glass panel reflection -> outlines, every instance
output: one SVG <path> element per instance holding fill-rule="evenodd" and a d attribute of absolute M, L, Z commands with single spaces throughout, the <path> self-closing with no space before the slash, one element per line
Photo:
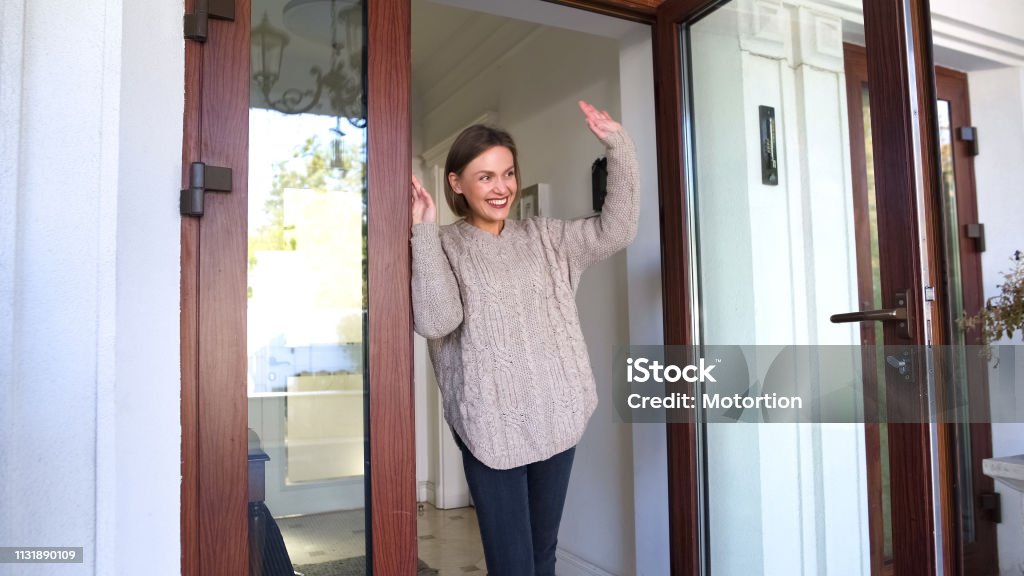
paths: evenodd
<path fill-rule="evenodd" d="M 938 131 L 941 163 L 941 185 L 946 226 L 946 261 L 948 268 L 948 302 L 953 318 L 962 318 L 966 313 L 963 286 L 963 272 L 961 262 L 960 232 L 952 119 L 950 101 L 939 99 L 937 105 Z M 975 541 L 975 522 L 973 500 L 974 489 L 972 469 L 973 463 L 970 418 L 970 393 L 964 386 L 953 385 L 947 392 L 960 412 L 956 443 L 957 467 L 959 471 L 956 484 L 958 495 L 957 499 L 960 517 L 960 528 L 964 541 L 968 543 Z M 953 363 L 949 380 L 955 383 L 968 383 L 965 333 L 961 329 L 950 330 L 950 344 L 959 347 L 958 361 Z"/>
<path fill-rule="evenodd" d="M 363 3 L 349 0 L 253 0 L 252 71 L 250 106 L 248 245 L 248 381 L 250 444 L 250 511 L 251 573 L 256 574 L 289 574 L 296 572 L 335 574 L 366 573 L 365 457 L 366 419 L 365 336 L 366 183 Z"/>
<path fill-rule="evenodd" d="M 885 360 L 880 357 L 865 358 L 874 365 L 874 380 L 867 380 L 876 390 L 874 399 L 879 407 L 880 422 L 877 426 L 878 467 L 869 464 L 869 473 L 877 476 L 880 487 L 880 495 L 869 495 L 881 504 L 881 515 L 874 523 L 882 526 L 882 562 L 889 565 L 893 560 L 891 510 L 891 484 L 888 442 L 888 426 L 886 420 L 886 393 Z M 864 174 L 867 194 L 867 222 L 870 240 L 871 299 L 868 309 L 883 309 L 882 303 L 877 216 L 877 199 L 875 186 L 869 89 L 866 83 L 861 85 L 861 104 L 864 138 L 865 170 Z M 883 327 L 882 323 L 864 323 L 861 328 L 862 332 L 871 332 L 864 339 L 865 344 L 884 344 Z M 872 432 L 869 424 L 869 438 L 873 438 Z"/>
<path fill-rule="evenodd" d="M 845 3 L 841 11 L 814 3 L 729 2 L 722 5 L 686 29 L 690 85 L 696 217 L 701 344 L 766 344 L 861 345 L 860 326 L 831 324 L 829 315 L 861 308 L 861 284 L 865 285 L 869 304 L 877 263 L 860 274 L 857 254 L 865 249 L 878 253 L 877 241 L 858 238 L 872 214 L 855 207 L 851 168 L 851 147 L 844 44 L 864 45 L 863 18 L 859 2 Z M 707 463 L 708 562 L 713 575 L 745 575 L 870 573 L 880 534 L 871 532 L 880 511 L 879 485 L 869 482 L 867 470 L 885 444 L 869 446 L 864 424 L 707 424 L 703 447 Z M 752 368 L 751 396 L 760 395 L 768 361 Z M 848 359 L 852 366 L 865 362 L 858 350 Z"/>

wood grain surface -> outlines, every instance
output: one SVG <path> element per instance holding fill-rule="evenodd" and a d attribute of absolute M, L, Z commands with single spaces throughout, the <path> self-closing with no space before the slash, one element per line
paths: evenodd
<path fill-rule="evenodd" d="M 202 575 L 243 576 L 249 573 L 247 526 L 247 405 L 246 328 L 248 125 L 250 49 L 249 40 L 250 21 L 249 0 L 235 0 L 236 21 L 210 20 L 209 38 L 203 48 L 201 160 L 209 165 L 230 167 L 233 172 L 233 190 L 228 194 L 206 193 L 204 216 L 200 220 L 199 265 L 199 403 L 198 407 L 199 453 L 200 566 Z"/>
<path fill-rule="evenodd" d="M 596 13 L 643 23 L 654 24 L 657 8 L 662 2 L 658 0 L 547 0 L 547 1 Z"/>
<path fill-rule="evenodd" d="M 918 217 L 918 180 L 912 108 L 911 82 L 918 74 L 909 68 L 908 21 L 911 17 L 900 0 L 877 0 L 864 3 L 864 22 L 867 45 L 876 192 L 879 204 L 878 220 L 880 255 L 882 302 L 884 308 L 896 307 L 896 292 L 906 290 L 915 296 L 911 304 L 917 321 L 911 326 L 911 339 L 903 338 L 891 322 L 884 327 L 886 345 L 924 344 L 926 340 L 923 312 L 922 262 L 928 256 L 921 251 L 921 232 Z M 890 458 L 892 539 L 895 573 L 901 576 L 929 575 L 934 573 L 936 550 L 933 534 L 933 500 L 931 476 L 930 426 L 926 424 L 892 423 L 888 425 Z M 886 389 L 889 407 L 903 405 L 910 411 L 904 416 L 927 423 L 927 381 L 922 371 L 914 382 L 904 382 L 889 370 Z M 931 41 L 920 36 L 920 30 L 911 26 L 912 42 Z M 924 0 L 909 0 L 911 5 L 919 4 Z M 917 60 L 917 66 L 930 65 Z"/>
<path fill-rule="evenodd" d="M 180 331 L 181 379 L 181 472 L 182 476 L 181 497 L 181 572 L 183 576 L 199 576 L 199 509 L 198 368 L 198 258 L 199 224 L 195 219 L 181 218 L 181 225 Z M 189 186 L 189 164 L 199 157 L 201 138 L 201 88 L 203 47 L 199 42 L 185 42 L 185 61 L 182 163 L 182 189 Z M 196 0 L 186 0 L 186 11 L 191 12 L 195 7 Z"/>
<path fill-rule="evenodd" d="M 368 193 L 368 257 L 370 452 L 372 567 L 373 574 L 413 576 L 417 570 L 416 539 L 415 448 L 415 423 L 412 363 L 411 280 L 409 183 L 411 179 L 411 8 L 409 0 L 374 0 L 368 3 Z"/>

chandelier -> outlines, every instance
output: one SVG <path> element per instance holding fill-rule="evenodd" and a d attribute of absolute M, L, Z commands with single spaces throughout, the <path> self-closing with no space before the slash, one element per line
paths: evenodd
<path fill-rule="evenodd" d="M 260 23 L 251 32 L 253 80 L 269 108 L 285 114 L 301 114 L 309 112 L 324 112 L 336 118 L 336 131 L 340 134 L 340 119 L 345 117 L 352 126 L 362 128 L 366 126 L 366 105 L 363 78 L 363 12 L 361 3 L 350 0 L 291 0 L 284 8 L 286 26 L 290 15 L 297 21 L 296 26 L 310 27 L 301 35 L 330 41 L 330 67 L 325 71 L 319 64 L 309 68 L 313 86 L 307 88 L 285 87 L 274 98 L 274 90 L 280 79 L 285 50 L 291 40 L 287 33 L 274 27 L 265 12 Z"/>

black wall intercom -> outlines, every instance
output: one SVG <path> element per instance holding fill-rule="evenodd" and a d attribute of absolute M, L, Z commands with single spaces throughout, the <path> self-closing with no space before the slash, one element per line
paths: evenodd
<path fill-rule="evenodd" d="M 601 157 L 594 161 L 592 165 L 592 198 L 594 211 L 598 212 L 602 209 L 607 191 L 607 158 Z"/>

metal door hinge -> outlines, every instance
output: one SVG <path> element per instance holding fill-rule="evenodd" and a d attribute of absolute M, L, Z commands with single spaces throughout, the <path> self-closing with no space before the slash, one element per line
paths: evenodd
<path fill-rule="evenodd" d="M 230 21 L 235 21 L 235 11 L 234 0 L 195 0 L 195 12 L 184 16 L 184 38 L 201 42 L 205 42 L 208 35 L 208 20 L 211 18 Z"/>
<path fill-rule="evenodd" d="M 968 151 L 971 156 L 975 156 L 979 155 L 978 129 L 972 126 L 959 127 L 959 139 L 968 144 Z"/>
<path fill-rule="evenodd" d="M 181 190 L 180 203 L 180 214 L 188 216 L 202 216 L 204 212 L 204 198 L 205 192 L 230 192 L 232 188 L 232 172 L 230 168 L 214 166 L 209 166 L 201 162 L 193 162 L 190 167 L 189 182 L 189 187 Z"/>
<path fill-rule="evenodd" d="M 966 224 L 966 233 L 967 237 L 975 240 L 976 248 L 978 252 L 983 252 L 986 250 L 985 231 L 984 224 L 980 223 L 974 224 Z"/>
<path fill-rule="evenodd" d="M 1001 523 L 1001 495 L 995 491 L 990 493 L 981 493 L 981 508 L 984 510 L 989 511 L 991 520 L 996 523 Z"/>

